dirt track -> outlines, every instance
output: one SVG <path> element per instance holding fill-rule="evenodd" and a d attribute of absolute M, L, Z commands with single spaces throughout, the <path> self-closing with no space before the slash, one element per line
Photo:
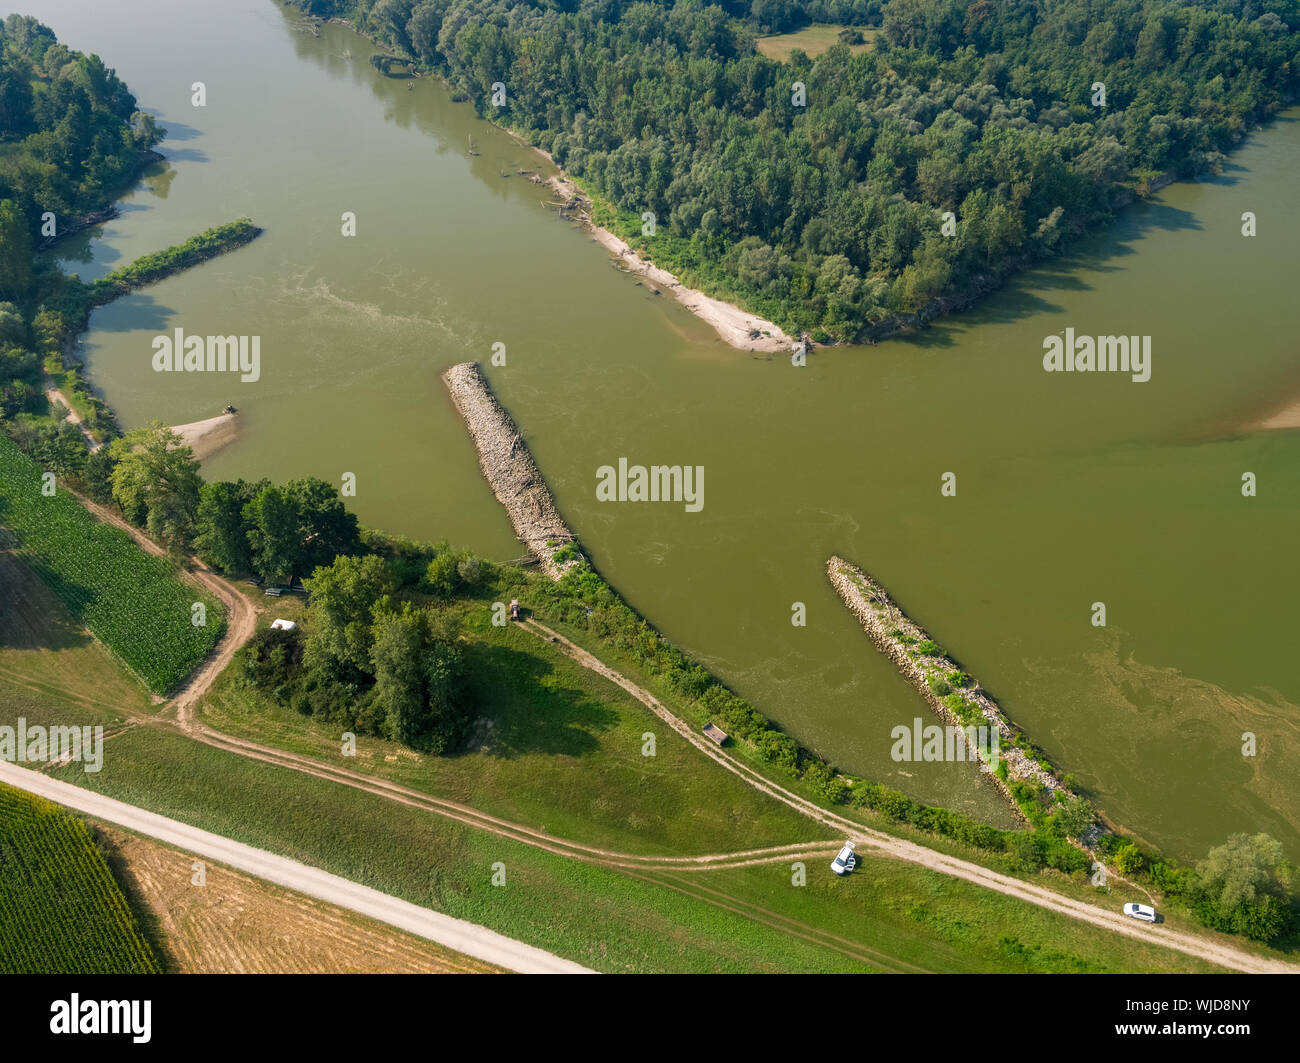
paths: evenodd
<path fill-rule="evenodd" d="M 238 651 L 256 631 L 257 612 L 248 599 L 231 584 L 194 558 L 189 569 L 181 570 L 186 578 L 221 601 L 227 612 L 227 626 L 221 640 L 200 666 L 172 696 L 179 723 L 188 733 L 193 730 L 194 707 Z M 107 508 L 79 495 L 81 503 L 99 519 L 124 531 L 146 552 L 163 557 L 169 556 L 165 550 L 146 535 Z"/>
<path fill-rule="evenodd" d="M 561 635 L 532 619 L 520 626 L 627 691 L 697 749 L 759 791 L 825 826 L 834 836 L 850 838 L 873 853 L 911 862 L 1140 940 L 1159 944 L 1234 970 L 1252 973 L 1300 973 L 1300 966 L 1258 956 L 1208 937 L 1135 922 L 1119 913 L 1069 898 L 1053 891 L 866 827 L 821 807 L 770 780 L 722 750 L 671 713 L 653 695 Z M 224 601 L 230 614 L 227 631 L 215 651 L 175 697 L 178 726 L 196 739 L 228 751 L 348 785 L 564 856 L 629 871 L 709 870 L 781 861 L 835 847 L 835 842 L 811 843 L 760 850 L 693 857 L 650 857 L 615 852 L 568 841 L 406 787 L 223 734 L 197 722 L 193 713 L 197 702 L 255 628 L 257 612 L 242 594 L 211 570 L 201 569 L 189 575 Z M 160 547 L 102 507 L 86 502 L 87 507 L 105 520 L 127 531 L 150 553 L 164 554 Z"/>
<path fill-rule="evenodd" d="M 102 445 L 94 439 L 86 428 L 82 420 L 60 389 L 53 386 L 46 386 L 45 395 L 51 404 L 57 402 L 66 408 L 67 414 L 65 420 L 79 428 L 85 440 L 90 453 L 96 453 Z"/>
<path fill-rule="evenodd" d="M 726 753 L 669 712 L 653 695 L 626 679 L 580 647 L 532 619 L 526 625 L 575 660 L 627 690 L 697 748 L 759 790 L 878 854 L 902 859 L 1134 938 L 1166 946 L 1234 970 L 1252 973 L 1300 973 L 1300 966 L 1257 956 L 1205 936 L 1195 935 L 1156 925 L 1139 924 L 1121 914 L 1062 896 L 1055 892 L 894 836 L 878 832 L 831 812 L 777 785 Z"/>

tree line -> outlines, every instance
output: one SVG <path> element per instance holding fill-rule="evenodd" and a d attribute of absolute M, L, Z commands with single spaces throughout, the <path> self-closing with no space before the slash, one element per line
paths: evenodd
<path fill-rule="evenodd" d="M 464 91 L 483 115 L 511 126 L 542 148 L 618 212 L 614 227 L 688 282 L 743 303 L 789 330 L 807 329 L 818 338 L 857 339 L 891 315 L 917 314 L 946 297 L 986 288 L 1000 276 L 1109 217 L 1119 194 L 1164 173 L 1193 174 L 1214 166 L 1247 126 L 1293 98 L 1300 70 L 1300 9 L 1295 0 L 1067 0 L 1047 6 L 1030 0 L 891 0 L 883 6 L 821 3 L 820 17 L 879 20 L 881 31 L 871 50 L 854 54 L 840 44 L 813 60 L 799 51 L 783 64 L 755 51 L 755 34 L 804 21 L 787 0 L 716 4 L 698 0 L 297 0 L 309 13 L 345 18 Z M 645 212 L 657 218 L 654 236 L 639 236 Z M 505 106 L 490 103 L 495 83 L 506 86 Z M 793 103 L 795 82 L 803 84 L 806 106 Z M 955 230 L 944 231 L 944 212 L 955 214 Z"/>
<path fill-rule="evenodd" d="M 136 173 L 153 145 L 166 134 L 151 116 L 137 109 L 135 97 L 98 56 L 80 54 L 59 43 L 51 30 L 32 18 L 14 14 L 0 23 L 0 420 L 44 412 L 43 377 L 46 366 L 62 373 L 62 356 L 67 340 L 80 329 L 85 310 L 69 306 L 68 290 L 80 284 L 53 265 L 37 262 L 37 242 L 48 235 L 46 215 L 52 214 L 55 234 L 68 231 L 81 215 L 103 208 L 111 195 Z M 90 430 L 106 433 L 114 419 L 88 389 L 77 388 Z M 57 437 L 46 442 L 57 449 Z"/>

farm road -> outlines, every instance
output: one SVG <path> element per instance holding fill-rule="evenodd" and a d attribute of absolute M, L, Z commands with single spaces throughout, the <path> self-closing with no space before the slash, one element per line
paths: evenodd
<path fill-rule="evenodd" d="M 872 829 L 827 810 L 777 784 L 726 753 L 674 715 L 650 693 L 569 640 L 531 618 L 521 626 L 630 693 L 691 744 L 752 787 L 879 855 L 905 860 L 1133 938 L 1159 944 L 1234 970 L 1250 973 L 1300 973 L 1300 966 L 1252 954 L 1211 938 L 1156 925 L 1139 924 L 1117 912 L 1068 898 L 1054 891 Z M 226 736 L 196 722 L 193 707 L 255 629 L 257 611 L 237 589 L 206 568 L 190 574 L 225 603 L 230 614 L 227 631 L 215 651 L 176 696 L 179 726 L 200 741 L 244 755 L 340 782 L 428 810 L 552 852 L 620 868 L 702 870 L 781 861 L 826 847 L 823 842 L 758 851 L 689 858 L 655 858 L 609 852 L 555 838 L 470 808 L 296 755 Z M 145 550 L 162 555 L 162 548 L 104 508 L 83 500 L 98 517 L 128 532 Z"/>
<path fill-rule="evenodd" d="M 0 781 L 17 788 L 281 886 L 361 914 L 490 963 L 521 973 L 595 973 L 580 965 L 480 926 L 420 907 L 318 869 L 184 824 L 11 764 L 0 762 Z"/>

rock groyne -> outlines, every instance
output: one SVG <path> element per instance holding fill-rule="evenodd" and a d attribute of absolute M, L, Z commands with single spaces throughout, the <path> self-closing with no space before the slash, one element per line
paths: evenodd
<path fill-rule="evenodd" d="M 879 649 L 893 662 L 942 719 L 954 727 L 984 726 L 997 729 L 998 741 L 997 757 L 1006 765 L 1006 780 L 1026 780 L 1039 783 L 1051 794 L 1059 793 L 1064 797 L 1074 796 L 1058 779 L 1014 743 L 1016 732 L 996 702 L 933 642 L 930 636 L 902 612 L 881 586 L 855 566 L 834 555 L 827 561 L 827 573 L 833 587 Z M 986 749 L 975 750 L 991 778 L 1015 805 L 1006 783 L 992 770 L 995 766 Z M 950 681 L 956 673 L 958 683 Z"/>
<path fill-rule="evenodd" d="M 552 579 L 558 579 L 578 558 L 569 557 L 562 561 L 555 561 L 556 551 L 569 544 L 576 544 L 576 539 L 560 516 L 547 486 L 512 418 L 495 397 L 478 363 L 468 362 L 454 365 L 442 375 L 443 382 L 466 424 L 479 456 L 480 467 L 496 498 L 506 510 L 518 536 Z"/>

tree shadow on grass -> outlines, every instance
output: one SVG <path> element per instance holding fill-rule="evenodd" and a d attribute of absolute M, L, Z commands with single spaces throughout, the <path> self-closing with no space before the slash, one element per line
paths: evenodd
<path fill-rule="evenodd" d="M 21 543 L 21 536 L 12 528 L 2 527 L 0 531 L 0 649 L 40 650 L 61 650 L 87 645 L 92 641 L 78 620 L 49 598 L 57 593 L 36 567 L 25 562 L 14 551 Z M 6 501 L 0 497 L 0 524 L 4 523 Z"/>
<path fill-rule="evenodd" d="M 475 718 L 492 720 L 492 728 L 475 727 L 473 737 L 461 754 L 484 752 L 488 755 L 508 759 L 531 753 L 578 757 L 594 752 L 599 745 L 596 733 L 610 730 L 618 724 L 618 714 L 583 690 L 556 681 L 554 665 L 535 654 L 499 645 L 474 643 L 468 651 L 470 698 Z"/>

